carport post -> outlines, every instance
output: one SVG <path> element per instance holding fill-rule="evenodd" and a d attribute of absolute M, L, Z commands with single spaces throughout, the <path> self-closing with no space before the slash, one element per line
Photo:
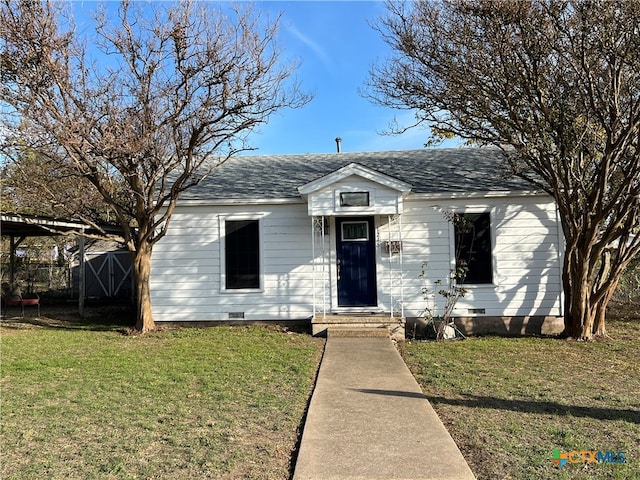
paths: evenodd
<path fill-rule="evenodd" d="M 79 263 L 79 314 L 82 318 L 84 314 L 85 288 L 85 241 L 84 234 L 86 229 L 82 228 L 81 233 L 77 240 L 78 242 L 80 262 Z"/>
<path fill-rule="evenodd" d="M 9 282 L 11 286 L 15 285 L 16 265 L 16 251 L 21 242 L 27 237 L 23 236 L 20 237 L 16 243 L 15 235 L 10 235 L 10 254 L 9 277 Z"/>
<path fill-rule="evenodd" d="M 9 281 L 10 285 L 13 285 L 15 281 L 15 275 L 16 251 L 15 238 L 12 234 L 10 237 L 10 256 Z"/>

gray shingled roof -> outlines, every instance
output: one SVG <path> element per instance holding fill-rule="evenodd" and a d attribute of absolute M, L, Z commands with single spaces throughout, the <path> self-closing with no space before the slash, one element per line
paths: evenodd
<path fill-rule="evenodd" d="M 403 151 L 288 155 L 246 156 L 233 157 L 218 168 L 200 185 L 184 192 L 180 198 L 191 200 L 218 199 L 295 198 L 300 197 L 298 187 L 329 174 L 351 163 L 356 163 L 408 183 L 412 186 L 412 193 L 478 193 L 496 191 L 513 191 L 534 190 L 532 185 L 516 177 L 507 177 L 503 154 L 495 148 L 458 148 L 454 149 L 427 149 Z"/>

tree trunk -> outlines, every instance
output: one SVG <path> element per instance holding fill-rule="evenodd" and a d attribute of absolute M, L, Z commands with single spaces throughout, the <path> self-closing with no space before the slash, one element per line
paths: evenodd
<path fill-rule="evenodd" d="M 605 322 L 606 314 L 606 310 L 609 302 L 615 293 L 621 276 L 621 273 L 614 272 L 610 277 L 606 285 L 605 291 L 602 297 L 596 306 L 594 326 L 593 331 L 594 335 L 601 337 L 607 336 Z"/>
<path fill-rule="evenodd" d="M 565 328 L 563 334 L 564 336 L 584 340 L 589 340 L 592 336 L 594 317 L 592 309 L 590 307 L 590 296 L 591 290 L 589 270 L 589 263 L 585 257 L 584 252 L 581 253 L 577 247 L 566 252 L 563 269 L 563 281 L 565 293 Z"/>
<path fill-rule="evenodd" d="M 590 340 L 594 337 L 603 337 L 607 335 L 605 322 L 607 306 L 614 294 L 620 278 L 621 269 L 610 269 L 610 259 L 607 251 L 603 254 L 599 272 L 590 271 L 588 258 L 593 252 L 579 254 L 576 248 L 575 252 L 566 252 L 563 270 L 563 282 L 565 294 L 565 325 L 564 336 L 585 340 Z M 596 290 L 600 290 L 599 295 L 595 294 Z"/>
<path fill-rule="evenodd" d="M 564 329 L 561 336 L 568 337 L 574 336 L 575 332 L 573 330 L 573 320 L 571 314 L 571 306 L 573 302 L 571 284 L 572 286 L 571 277 L 571 271 L 569 259 L 570 253 L 568 248 L 565 253 L 562 272 L 562 281 L 564 296 L 564 303 L 563 307 L 564 317 Z"/>
<path fill-rule="evenodd" d="M 597 301 L 593 307 L 594 311 L 594 319 L 593 332 L 595 336 L 602 337 L 606 336 L 605 320 L 606 316 L 606 309 L 609 302 L 613 296 L 617 287 L 619 277 L 612 278 L 611 258 L 612 254 L 611 249 L 605 248 L 601 254 L 600 270 L 599 270 L 596 284 L 594 288 L 602 291 L 602 297 Z"/>
<path fill-rule="evenodd" d="M 136 330 L 143 333 L 155 330 L 155 323 L 153 318 L 150 291 L 151 256 L 152 252 L 152 247 L 148 245 L 143 246 L 139 246 L 136 252 L 132 253 L 133 261 L 133 269 L 136 282 Z"/>
<path fill-rule="evenodd" d="M 608 303 L 608 299 L 606 302 L 602 302 L 598 304 L 595 310 L 594 315 L 594 320 L 592 332 L 597 337 L 603 337 L 607 336 L 606 327 L 605 328 L 606 308 Z"/>

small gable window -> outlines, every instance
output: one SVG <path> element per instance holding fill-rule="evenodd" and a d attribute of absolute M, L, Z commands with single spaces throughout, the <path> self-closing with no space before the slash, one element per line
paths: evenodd
<path fill-rule="evenodd" d="M 340 192 L 340 207 L 361 207 L 370 205 L 369 198 L 369 192 Z"/>
<path fill-rule="evenodd" d="M 487 211 L 480 213 L 468 213 L 456 214 L 454 221 L 456 261 L 456 270 L 460 283 L 467 284 L 491 284 L 493 280 L 492 275 L 492 253 L 491 238 L 490 215 Z"/>

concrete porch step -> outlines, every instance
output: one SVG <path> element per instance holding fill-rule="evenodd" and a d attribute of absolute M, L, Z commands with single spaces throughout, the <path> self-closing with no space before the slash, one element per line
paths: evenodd
<path fill-rule="evenodd" d="M 385 327 L 376 327 L 378 328 L 366 327 L 356 328 L 350 325 L 334 325 L 327 328 L 327 337 L 330 338 L 387 338 L 391 335 L 389 329 Z"/>
<path fill-rule="evenodd" d="M 355 315 L 335 315 L 317 316 L 312 319 L 311 324 L 313 335 L 328 335 L 344 337 L 390 337 L 397 340 L 403 340 L 405 333 L 405 322 L 404 318 L 396 317 L 392 317 L 388 314 L 374 315 L 353 314 Z"/>
<path fill-rule="evenodd" d="M 396 322 L 400 320 L 400 317 L 392 317 L 388 314 L 332 314 L 334 315 L 317 316 L 312 319 L 312 323 L 337 324 L 378 324 L 382 322 Z"/>

